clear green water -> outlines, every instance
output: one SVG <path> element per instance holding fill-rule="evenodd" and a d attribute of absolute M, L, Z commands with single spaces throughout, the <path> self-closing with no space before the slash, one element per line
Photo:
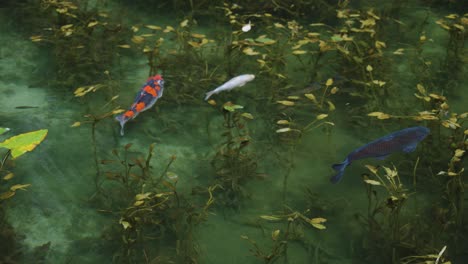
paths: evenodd
<path fill-rule="evenodd" d="M 29 8 L 38 6 L 33 2 L 23 5 L 7 4 L 0 12 L 0 127 L 8 127 L 12 130 L 0 136 L 1 141 L 15 135 L 38 129 L 48 129 L 48 136 L 36 149 L 13 161 L 8 160 L 8 170 L 15 173 L 14 179 L 0 181 L 0 191 L 4 192 L 14 184 L 31 183 L 26 191 L 19 190 L 13 197 L 1 201 L 0 236 L 14 238 L 10 248 L 2 241 L 0 263 L 344 263 L 403 263 L 408 256 L 438 254 L 444 246 L 449 246 L 438 263 L 466 263 L 468 256 L 466 245 L 468 215 L 464 203 L 453 206 L 452 201 L 465 201 L 466 176 L 460 175 L 458 199 L 447 194 L 450 178 L 436 173 L 446 171 L 455 149 L 466 150 L 466 124 L 461 117 L 455 133 L 437 121 L 417 121 L 410 118 L 379 120 L 366 115 L 370 112 L 383 112 L 401 116 L 413 116 L 429 108 L 412 94 L 417 93 L 416 84 L 422 82 L 429 92 L 446 96 L 452 114 L 467 112 L 466 43 L 462 36 L 458 50 L 462 66 L 456 74 L 450 75 L 445 66 L 450 35 L 435 22 L 454 12 L 461 18 L 466 11 L 454 9 L 462 5 L 419 1 L 404 1 L 402 8 L 387 16 L 390 6 L 380 6 L 372 1 L 355 3 L 347 8 L 364 12 L 371 9 L 385 20 L 377 22 L 380 28 L 377 39 L 386 43 L 384 51 L 385 75 L 374 64 L 374 79 L 386 81 L 390 94 L 377 94 L 388 101 L 362 99 L 351 94 L 367 90 L 355 83 L 336 84 L 340 91 L 329 97 L 336 109 L 314 107 L 303 93 L 313 93 L 320 101 L 326 79 L 354 71 L 338 51 L 326 52 L 312 77 L 306 55 L 302 60 L 290 53 L 295 40 L 283 40 L 290 33 L 271 34 L 274 23 L 286 24 L 294 19 L 280 8 L 272 9 L 275 3 L 287 8 L 287 1 L 263 1 L 259 6 L 240 3 L 245 9 L 233 10 L 239 20 L 252 20 L 253 29 L 238 38 L 256 38 L 264 34 L 288 46 L 284 64 L 279 63 L 277 71 L 288 78 L 269 75 L 256 59 L 267 59 L 238 52 L 234 56 L 233 72 L 229 72 L 222 43 L 231 41 L 231 31 L 240 29 L 242 25 L 230 25 L 221 7 L 196 10 L 191 30 L 216 41 L 195 52 L 198 60 L 179 50 L 180 57 L 168 55 L 180 43 L 173 33 L 155 33 L 165 39 L 159 64 L 166 84 L 164 94 L 154 107 L 127 124 L 123 138 L 119 134 L 119 125 L 110 117 L 96 124 L 94 143 L 86 114 L 102 114 L 118 106 L 126 110 L 148 75 L 149 69 L 146 55 L 130 37 L 148 32 L 142 25 L 172 26 L 178 30 L 186 30 L 179 24 L 191 15 L 189 4 L 181 1 L 158 3 L 169 12 L 150 12 L 159 4 L 148 1 L 130 4 L 125 1 L 79 1 L 78 7 L 109 13 L 109 23 L 121 23 L 128 31 L 119 31 L 124 41 L 115 44 L 130 44 L 132 49 L 115 49 L 116 55 L 105 68 L 112 78 L 112 86 L 78 98 L 73 95 L 75 88 L 106 81 L 101 71 L 97 80 L 78 78 L 70 83 L 58 83 L 61 70 L 77 69 L 69 75 L 88 74 L 86 66 L 58 65 L 62 55 L 56 46 L 46 42 L 33 43 L 28 37 L 48 34 L 43 25 L 60 25 L 56 18 L 48 20 L 43 10 L 38 10 L 37 25 L 22 16 L 34 14 Z M 130 143 L 129 158 L 146 157 L 150 144 L 155 143 L 150 172 L 154 180 L 161 175 L 172 156 L 176 157 L 169 170 L 178 176 L 177 192 L 183 200 L 194 206 L 193 211 L 204 215 L 199 222 L 178 221 L 148 224 L 144 229 L 143 241 L 126 252 L 123 236 L 129 233 L 119 221 L 126 208 L 135 207 L 133 198 L 126 199 L 122 184 L 106 179 L 106 172 L 122 170 L 117 164 L 98 164 L 100 192 L 96 194 L 94 146 L 98 161 L 114 159 L 113 149 L 121 150 Z M 223 103 L 228 101 L 244 106 L 241 111 L 253 114 L 254 120 L 242 119 L 251 141 L 244 150 L 256 160 L 258 177 L 251 177 L 240 186 L 244 195 L 231 200 L 222 196 L 218 188 L 213 205 L 204 211 L 209 196 L 206 189 L 218 183 L 212 162 L 225 139 Z M 392 247 L 384 247 L 393 238 L 376 234 L 371 222 L 361 221 L 368 216 L 369 202 L 362 174 L 370 174 L 365 164 L 379 165 L 397 169 L 409 196 L 398 215 L 401 238 L 394 247 L 397 257 L 392 259 Z M 340 162 L 354 149 L 393 131 L 416 125 L 424 125 L 432 128 L 432 135 L 412 154 L 397 153 L 382 162 L 371 159 L 356 162 L 347 169 L 343 180 L 334 186 L 328 179 L 333 175 L 332 164 Z M 203 101 L 204 93 L 215 88 L 231 77 L 246 73 L 256 74 L 256 79 L 244 87 L 213 96 L 218 105 L 212 106 Z M 278 120 L 291 118 L 293 128 L 301 129 L 323 112 L 329 115 L 323 121 L 333 122 L 333 126 L 323 126 L 296 138 L 294 132 L 278 134 Z M 327 12 L 338 8 L 333 2 L 323 18 L 301 15 L 297 20 L 304 28 L 311 23 L 324 22 L 335 29 L 320 29 L 323 41 L 329 41 L 343 22 Z M 287 245 L 277 258 L 268 260 L 255 257 L 255 248 L 245 237 L 255 241 L 266 256 L 277 246 Z M 308 218 L 327 218 L 324 230 L 318 230 L 298 216 L 290 215 L 290 227 L 286 215 L 299 212 Z M 151 228 L 157 225 L 168 229 L 180 224 L 191 231 L 162 235 Z M 377 214 L 375 221 L 385 229 L 392 220 L 389 207 L 386 214 Z M 374 189 L 383 205 L 389 196 L 383 187 L 377 185 Z M 321 90 L 301 91 L 314 81 L 322 82 Z M 264 9 L 275 14 L 270 20 L 253 15 L 264 13 Z M 317 43 L 300 48 L 316 55 Z M 275 49 L 252 46 L 268 55 L 274 55 Z M 419 58 L 431 62 L 427 68 L 413 62 Z M 456 167 L 458 171 L 467 166 L 463 155 Z M 171 192 L 167 186 L 160 186 L 150 192 Z M 280 100 L 295 101 L 295 106 L 281 106 Z M 420 34 L 429 38 L 424 46 L 420 46 Z M 279 220 L 267 221 L 260 216 L 278 216 Z M 461 145 L 449 146 L 453 137 L 461 141 Z M 399 48 L 405 48 L 403 56 L 392 54 Z M 274 230 L 281 230 L 276 241 L 271 238 Z M 113 94 L 119 96 L 114 103 L 108 103 Z M 131 25 L 139 27 L 139 32 L 130 32 Z M 72 38 L 62 38 L 62 48 Z M 38 108 L 20 109 L 16 106 L 33 106 Z M 105 42 L 97 37 L 94 46 Z M 295 94 L 301 99 L 286 99 Z M 375 39 L 370 38 L 369 45 L 375 45 Z M 71 127 L 78 120 L 82 126 Z M 142 193 L 138 186 L 133 193 Z M 419 182 L 413 184 L 414 174 Z"/>

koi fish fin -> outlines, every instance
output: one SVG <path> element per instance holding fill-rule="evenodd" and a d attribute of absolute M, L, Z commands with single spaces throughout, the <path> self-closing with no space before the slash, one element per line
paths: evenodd
<path fill-rule="evenodd" d="M 122 115 L 124 114 L 120 115 L 119 115 L 114 118 L 120 123 L 121 128 L 120 132 L 121 136 L 124 136 L 124 127 L 127 120 L 125 120 L 124 116 Z"/>
<path fill-rule="evenodd" d="M 417 143 L 413 143 L 409 145 L 404 148 L 403 149 L 404 152 L 407 153 L 412 152 L 416 149 L 417 145 Z"/>
<path fill-rule="evenodd" d="M 214 93 L 215 95 L 215 90 L 209 92 L 207 92 L 206 95 L 205 100 L 204 98 L 205 101 L 209 99 Z"/>
<path fill-rule="evenodd" d="M 338 172 L 337 174 L 330 178 L 330 181 L 335 184 L 336 183 L 338 183 L 341 179 L 344 173 L 345 168 L 350 164 L 348 161 L 348 159 L 347 158 L 344 162 L 337 164 L 332 165 L 332 168 Z"/>

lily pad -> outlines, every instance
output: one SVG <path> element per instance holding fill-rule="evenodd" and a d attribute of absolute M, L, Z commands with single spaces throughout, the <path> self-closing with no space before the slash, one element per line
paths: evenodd
<path fill-rule="evenodd" d="M 20 156 L 29 151 L 32 151 L 36 146 L 42 142 L 48 133 L 48 129 L 39 130 L 30 132 L 14 136 L 0 143 L 0 147 L 7 148 L 11 150 L 11 154 L 14 159 Z"/>
<path fill-rule="evenodd" d="M 0 135 L 10 130 L 9 128 L 4 128 L 0 127 Z"/>

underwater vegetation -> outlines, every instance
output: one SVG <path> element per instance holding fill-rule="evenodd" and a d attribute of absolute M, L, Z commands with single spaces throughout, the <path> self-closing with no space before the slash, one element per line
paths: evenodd
<path fill-rule="evenodd" d="M 92 166 L 82 167 L 81 178 L 89 187 L 82 202 L 106 221 L 105 226 L 92 236 L 100 240 L 101 250 L 109 263 L 218 263 L 218 259 L 252 263 L 425 263 L 438 264 L 465 263 L 468 259 L 467 243 L 468 231 L 466 160 L 468 144 L 466 57 L 468 17 L 459 1 L 399 0 L 378 4 L 374 1 L 280 0 L 250 1 L 130 1 L 40 0 L 9 2 L 8 6 L 20 20 L 31 42 L 45 52 L 53 74 L 42 77 L 47 90 L 78 109 L 70 117 L 54 124 L 79 133 L 90 141 L 78 146 Z M 15 175 L 13 160 L 32 150 L 44 140 L 49 130 L 44 129 L 13 136 L 0 143 L 0 241 L 0 263 L 16 263 L 33 258 L 21 250 L 22 241 L 10 221 L 7 204 L 24 190 L 34 188 Z M 211 240 L 217 231 L 237 244 Z M 214 229 L 204 234 L 200 231 L 235 223 L 238 228 Z M 340 181 L 346 167 L 346 180 L 337 185 L 328 183 Z M 331 165 L 349 153 L 343 164 Z M 383 159 L 397 150 L 406 152 Z M 42 246 L 43 252 L 55 244 Z M 2 138 L 8 130 L 0 128 Z"/>

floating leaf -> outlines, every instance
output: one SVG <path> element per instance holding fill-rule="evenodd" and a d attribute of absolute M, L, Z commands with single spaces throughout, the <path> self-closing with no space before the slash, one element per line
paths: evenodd
<path fill-rule="evenodd" d="M 325 85 L 327 86 L 331 86 L 333 84 L 333 80 L 334 79 L 330 78 L 326 81 Z"/>
<path fill-rule="evenodd" d="M 281 100 L 276 102 L 286 106 L 292 106 L 296 104 L 292 101 L 285 100 Z"/>
<path fill-rule="evenodd" d="M 330 91 L 331 94 L 336 94 L 339 90 L 339 88 L 337 87 L 333 87 Z"/>
<path fill-rule="evenodd" d="M 283 25 L 279 23 L 274 23 L 274 26 L 277 28 L 285 28 L 284 25 Z"/>
<path fill-rule="evenodd" d="M 456 149 L 455 152 L 454 156 L 457 157 L 462 157 L 465 152 L 465 150 L 460 149 Z"/>
<path fill-rule="evenodd" d="M 4 128 L 0 127 L 0 135 L 10 130 L 10 128 Z"/>
<path fill-rule="evenodd" d="M 205 35 L 204 34 L 192 33 L 191 36 L 195 38 L 201 39 L 205 38 Z"/>
<path fill-rule="evenodd" d="M 211 106 L 216 106 L 216 101 L 214 99 L 210 99 L 209 101 L 208 99 L 208 104 L 213 105 Z"/>
<path fill-rule="evenodd" d="M 11 150 L 11 154 L 14 159 L 29 151 L 32 151 L 36 146 L 42 142 L 48 133 L 48 129 L 39 130 L 18 135 L 10 138 L 0 143 L 0 147 L 7 148 Z"/>
<path fill-rule="evenodd" d="M 131 46 L 127 44 L 123 44 L 121 45 L 117 45 L 117 47 L 127 49 L 131 48 Z"/>
<path fill-rule="evenodd" d="M 291 100 L 298 100 L 301 98 L 298 96 L 288 96 L 287 98 Z"/>
<path fill-rule="evenodd" d="M 26 190 L 27 187 L 31 186 L 31 184 L 17 184 L 10 187 L 10 189 L 11 191 L 15 192 L 17 190 Z"/>
<path fill-rule="evenodd" d="M 371 72 L 373 71 L 373 67 L 371 65 L 367 65 L 366 67 L 366 71 Z"/>

